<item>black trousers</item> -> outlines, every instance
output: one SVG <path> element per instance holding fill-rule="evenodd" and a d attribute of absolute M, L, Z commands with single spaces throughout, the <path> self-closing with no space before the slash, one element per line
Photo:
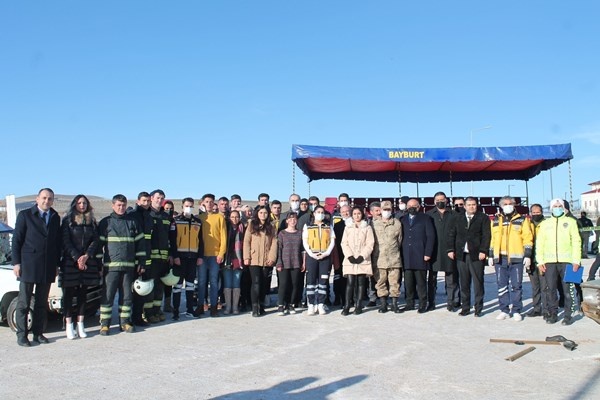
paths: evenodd
<path fill-rule="evenodd" d="M 474 306 L 475 312 L 481 312 L 483 308 L 484 292 L 484 265 L 482 260 L 472 261 L 468 255 L 465 255 L 464 260 L 457 260 L 457 266 L 460 283 L 460 287 L 461 307 L 463 311 L 469 311 L 471 306 L 471 285 L 472 283 L 474 294 Z"/>
<path fill-rule="evenodd" d="M 347 278 L 343 276 L 341 266 L 338 270 L 334 270 L 334 274 L 333 289 L 335 300 L 336 303 L 345 304 L 345 293 L 347 282 Z"/>
<path fill-rule="evenodd" d="M 179 311 L 181 300 L 181 295 L 182 291 L 185 292 L 186 300 L 186 308 L 187 312 L 192 313 L 194 309 L 194 296 L 196 288 L 194 283 L 196 279 L 196 266 L 197 258 L 180 258 L 181 264 L 180 266 L 173 266 L 174 273 L 180 277 L 179 281 L 173 288 L 172 293 L 173 303 L 172 305 L 174 310 Z M 185 280 L 185 287 L 184 283 Z"/>
<path fill-rule="evenodd" d="M 558 301 L 557 290 L 560 280 L 563 290 L 565 299 L 564 312 L 564 317 L 570 317 L 572 312 L 573 297 L 576 296 L 574 286 L 564 282 L 564 278 L 566 267 L 566 263 L 546 263 L 546 271 L 545 275 L 547 284 L 547 293 L 546 297 L 548 301 L 547 308 L 550 315 L 556 316 L 558 312 Z"/>
<path fill-rule="evenodd" d="M 63 296 L 62 300 L 63 312 L 63 316 L 66 318 L 71 318 L 73 313 L 73 297 L 77 295 L 77 315 L 81 316 L 85 315 L 86 300 L 87 294 L 87 286 L 79 285 L 81 286 L 63 288 Z"/>
<path fill-rule="evenodd" d="M 423 308 L 427 307 L 427 270 L 405 270 L 404 278 L 405 282 L 406 300 L 408 307 L 414 307 L 415 291 L 418 295 L 419 301 L 419 308 Z"/>
<path fill-rule="evenodd" d="M 528 274 L 530 281 L 532 289 L 532 302 L 533 310 L 540 313 L 547 314 L 547 300 L 545 297 L 548 292 L 547 287 L 546 280 L 544 275 L 540 275 L 540 274 L 538 269 L 536 265 L 532 274 Z"/>
<path fill-rule="evenodd" d="M 272 267 L 252 266 L 249 267 L 251 279 L 251 300 L 253 305 L 257 305 L 262 303 L 266 294 L 266 283 L 269 270 Z"/>
<path fill-rule="evenodd" d="M 291 299 L 296 299 L 301 288 L 302 283 L 300 279 L 301 275 L 300 269 L 281 269 L 283 270 L 278 272 L 278 306 L 286 306 L 292 304 L 293 300 Z"/>
<path fill-rule="evenodd" d="M 429 270 L 427 272 L 427 299 L 430 307 L 435 305 L 435 299 L 437 288 L 437 271 Z"/>
<path fill-rule="evenodd" d="M 40 283 L 40 284 L 22 282 L 20 282 L 16 313 L 16 317 L 17 337 L 21 338 L 27 336 L 28 332 L 27 325 L 29 306 L 32 297 L 34 297 L 34 303 L 32 313 L 32 325 L 31 330 L 34 335 L 41 335 L 43 332 L 43 326 L 46 319 L 46 315 L 48 304 L 48 295 L 51 284 Z"/>

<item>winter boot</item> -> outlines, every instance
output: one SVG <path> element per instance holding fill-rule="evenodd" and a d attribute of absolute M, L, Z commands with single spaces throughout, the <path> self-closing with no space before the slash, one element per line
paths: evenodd
<path fill-rule="evenodd" d="M 380 307 L 378 311 L 380 313 L 386 313 L 388 310 L 387 301 L 387 297 L 385 296 L 380 298 Z"/>
<path fill-rule="evenodd" d="M 394 297 L 392 299 L 391 310 L 392 312 L 397 313 L 399 312 L 398 303 L 398 298 Z"/>
<path fill-rule="evenodd" d="M 86 338 L 87 336 L 87 334 L 85 330 L 84 321 L 84 317 L 83 315 L 79 315 L 78 317 L 77 328 L 77 332 L 79 337 L 82 338 Z"/>
<path fill-rule="evenodd" d="M 239 310 L 240 292 L 241 288 L 236 288 L 232 289 L 232 313 L 235 315 L 239 314 Z"/>
<path fill-rule="evenodd" d="M 230 288 L 224 288 L 224 294 L 226 306 L 224 312 L 225 316 L 231 314 L 232 310 L 232 289 Z"/>
<path fill-rule="evenodd" d="M 366 293 L 366 280 L 364 276 L 360 276 L 362 277 L 357 277 L 358 279 L 358 292 L 354 313 L 355 315 L 359 315 L 362 314 L 363 304 L 362 305 L 363 299 L 363 294 Z"/>
<path fill-rule="evenodd" d="M 73 326 L 72 320 L 71 318 L 67 318 L 65 319 L 66 329 L 66 333 L 67 339 L 71 340 L 76 338 L 77 336 Z"/>
<path fill-rule="evenodd" d="M 259 317 L 259 305 L 256 303 L 252 303 L 252 317 Z"/>

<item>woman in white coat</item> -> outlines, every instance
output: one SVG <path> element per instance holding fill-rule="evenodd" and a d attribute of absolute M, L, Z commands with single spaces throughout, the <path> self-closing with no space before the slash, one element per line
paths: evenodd
<path fill-rule="evenodd" d="M 366 289 L 367 277 L 372 275 L 371 256 L 374 245 L 374 235 L 371 227 L 365 219 L 364 213 L 360 207 L 354 207 L 352 210 L 352 219 L 347 221 L 341 244 L 344 255 L 343 268 L 343 275 L 347 278 L 346 297 L 346 301 L 342 311 L 342 315 L 349 315 L 352 301 L 354 297 L 356 287 L 358 286 L 357 295 L 354 312 L 357 315 L 362 313 L 362 298 Z"/>

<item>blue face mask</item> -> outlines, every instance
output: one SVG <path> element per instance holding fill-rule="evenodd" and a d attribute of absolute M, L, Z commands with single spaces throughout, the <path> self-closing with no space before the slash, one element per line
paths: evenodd
<path fill-rule="evenodd" d="M 552 213 L 554 217 L 559 217 L 563 215 L 564 213 L 564 209 L 560 207 L 557 207 L 552 209 Z"/>

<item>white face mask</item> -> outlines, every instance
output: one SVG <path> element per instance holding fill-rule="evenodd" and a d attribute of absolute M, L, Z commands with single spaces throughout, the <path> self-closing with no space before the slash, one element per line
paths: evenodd
<path fill-rule="evenodd" d="M 317 206 L 318 205 L 313 204 L 309 204 L 309 209 L 312 211 L 314 211 Z"/>
<path fill-rule="evenodd" d="M 514 210 L 514 206 L 509 204 L 507 205 L 502 206 L 503 213 L 506 214 L 511 214 Z"/>
<path fill-rule="evenodd" d="M 290 207 L 292 211 L 296 211 L 298 210 L 300 206 L 300 202 L 295 201 L 291 201 L 290 203 Z"/>
<path fill-rule="evenodd" d="M 392 213 L 391 211 L 387 210 L 383 210 L 381 215 L 383 219 L 389 219 L 391 217 Z"/>
<path fill-rule="evenodd" d="M 193 207 L 184 207 L 183 212 L 187 215 L 191 215 L 193 212 Z"/>
<path fill-rule="evenodd" d="M 324 218 L 324 214 L 322 213 L 315 213 L 314 216 L 315 221 L 322 221 Z"/>
<path fill-rule="evenodd" d="M 348 202 L 346 201 L 340 201 L 339 204 L 340 209 L 341 207 L 349 205 L 348 204 Z"/>
<path fill-rule="evenodd" d="M 399 203 L 399 210 L 404 211 L 406 208 L 406 204 L 404 203 Z"/>

